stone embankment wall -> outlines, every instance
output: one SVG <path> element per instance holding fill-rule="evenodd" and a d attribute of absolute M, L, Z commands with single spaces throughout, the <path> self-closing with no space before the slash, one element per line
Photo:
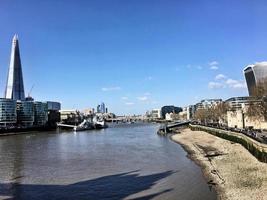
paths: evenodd
<path fill-rule="evenodd" d="M 267 145 L 256 141 L 250 138 L 245 135 L 240 133 L 223 130 L 214 128 L 197 125 L 194 125 L 190 124 L 189 126 L 191 130 L 195 131 L 204 131 L 216 136 L 217 136 L 230 141 L 241 144 L 244 147 L 253 155 L 260 161 L 263 162 L 267 163 Z"/>

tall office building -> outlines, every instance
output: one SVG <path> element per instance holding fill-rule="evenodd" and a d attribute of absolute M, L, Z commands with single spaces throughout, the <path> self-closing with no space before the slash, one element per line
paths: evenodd
<path fill-rule="evenodd" d="M 97 113 L 98 113 L 102 112 L 100 110 L 100 105 L 97 105 Z"/>
<path fill-rule="evenodd" d="M 101 113 L 105 113 L 106 112 L 105 105 L 103 102 L 100 104 L 100 111 Z"/>
<path fill-rule="evenodd" d="M 20 55 L 19 48 L 18 36 L 16 34 L 13 38 L 12 44 L 11 55 L 10 64 L 8 74 L 7 83 L 5 93 L 5 98 L 9 99 L 18 100 L 23 100 L 25 99 L 24 88 L 22 71 Z"/>
<path fill-rule="evenodd" d="M 256 85 L 261 81 L 267 81 L 264 79 L 267 79 L 267 62 L 262 62 L 252 65 L 248 65 L 244 70 L 244 74 L 246 81 L 248 89 L 249 95 L 251 96 L 253 95 L 253 91 Z"/>

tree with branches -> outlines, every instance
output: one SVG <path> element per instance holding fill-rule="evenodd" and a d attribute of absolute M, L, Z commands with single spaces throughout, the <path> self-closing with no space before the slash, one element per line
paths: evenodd
<path fill-rule="evenodd" d="M 251 99 L 250 98 L 249 103 L 246 111 L 246 115 L 249 117 L 256 119 L 262 119 L 262 117 L 265 121 L 267 118 L 267 78 L 265 78 L 260 81 L 259 80 L 255 86 L 254 86 Z"/>

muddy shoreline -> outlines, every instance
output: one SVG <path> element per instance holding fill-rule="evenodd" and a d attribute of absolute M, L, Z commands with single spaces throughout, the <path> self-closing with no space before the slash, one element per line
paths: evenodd
<path fill-rule="evenodd" d="M 181 145 L 188 153 L 188 157 L 201 167 L 203 174 L 206 179 L 209 186 L 216 190 L 218 200 L 243 199 L 255 199 L 263 200 L 267 199 L 266 190 L 267 192 L 267 164 L 260 162 L 254 157 L 244 148 L 240 145 L 217 137 L 202 131 L 192 131 L 189 129 L 183 129 L 180 133 L 172 135 L 170 138 L 175 142 Z"/>

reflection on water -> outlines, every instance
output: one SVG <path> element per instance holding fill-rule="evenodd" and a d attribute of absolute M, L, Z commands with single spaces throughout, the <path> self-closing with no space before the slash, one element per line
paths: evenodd
<path fill-rule="evenodd" d="M 77 132 L 78 133 L 68 132 L 59 133 L 53 132 L 29 134 L 5 137 L 0 137 L 0 199 L 5 197 L 17 199 L 138 199 L 216 199 L 215 192 L 209 190 L 200 170 L 192 161 L 186 158 L 186 154 L 180 146 L 163 137 L 159 137 L 156 133 L 158 125 L 146 124 L 134 124 L 130 125 L 115 125 L 105 130 Z"/>

